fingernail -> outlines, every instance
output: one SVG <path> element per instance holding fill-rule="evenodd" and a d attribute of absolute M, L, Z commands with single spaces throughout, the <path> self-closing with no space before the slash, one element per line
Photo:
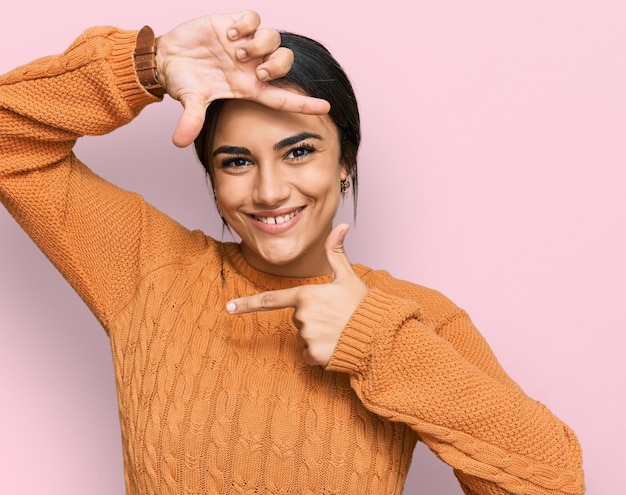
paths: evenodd
<path fill-rule="evenodd" d="M 233 302 L 231 301 L 227 303 L 226 308 L 227 312 L 231 313 L 235 311 L 236 309 L 236 304 Z"/>
<path fill-rule="evenodd" d="M 269 80 L 270 76 L 268 71 L 264 69 L 259 69 L 257 72 L 257 76 L 259 80 L 264 81 L 265 81 Z"/>
<path fill-rule="evenodd" d="M 233 28 L 228 31 L 228 36 L 232 41 L 232 39 L 236 39 L 238 35 L 238 31 L 237 30 Z"/>
<path fill-rule="evenodd" d="M 242 61 L 247 59 L 248 55 L 246 50 L 242 48 L 239 48 L 237 51 L 237 56 L 239 60 L 243 60 Z"/>

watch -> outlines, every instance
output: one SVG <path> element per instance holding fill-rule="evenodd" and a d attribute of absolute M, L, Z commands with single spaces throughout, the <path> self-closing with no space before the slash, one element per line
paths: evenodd
<path fill-rule="evenodd" d="M 144 26 L 138 33 L 134 55 L 136 72 L 140 83 L 144 86 L 147 91 L 156 96 L 163 96 L 166 92 L 159 82 L 158 78 L 156 60 L 156 49 L 157 49 L 155 36 L 153 30 L 148 26 Z"/>

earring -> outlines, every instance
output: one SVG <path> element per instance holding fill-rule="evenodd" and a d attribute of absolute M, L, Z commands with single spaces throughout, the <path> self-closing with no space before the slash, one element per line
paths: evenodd
<path fill-rule="evenodd" d="M 340 192 L 343 194 L 345 194 L 348 190 L 350 187 L 350 182 L 347 178 L 340 181 Z"/>

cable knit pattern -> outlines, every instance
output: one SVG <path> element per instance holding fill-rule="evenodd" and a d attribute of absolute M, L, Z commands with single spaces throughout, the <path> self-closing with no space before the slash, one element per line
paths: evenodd
<path fill-rule="evenodd" d="M 123 439 L 126 485 L 128 495 L 265 494 L 401 494 L 416 440 L 421 439 L 443 460 L 452 466 L 466 494 L 584 494 L 580 447 L 574 434 L 541 404 L 527 397 L 505 373 L 466 314 L 438 292 L 392 278 L 389 274 L 357 265 L 354 269 L 372 289 L 347 324 L 327 369 L 307 366 L 302 360 L 289 310 L 232 316 L 223 311 L 228 299 L 261 291 L 330 281 L 330 277 L 299 279 L 275 277 L 254 270 L 244 261 L 238 245 L 218 243 L 200 232 L 188 230 L 144 202 L 141 197 L 111 185 L 85 167 L 71 152 L 77 137 L 105 133 L 131 121 L 145 105 L 159 100 L 142 89 L 135 76 L 132 55 L 136 33 L 108 27 L 89 29 L 62 55 L 40 59 L 0 78 L 0 199 L 91 308 L 111 338 Z"/>

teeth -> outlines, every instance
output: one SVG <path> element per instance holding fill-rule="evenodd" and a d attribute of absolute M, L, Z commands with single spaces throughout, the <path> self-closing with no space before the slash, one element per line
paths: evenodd
<path fill-rule="evenodd" d="M 301 211 L 301 207 L 293 212 L 286 215 L 274 217 L 263 217 L 253 216 L 258 220 L 264 223 L 269 225 L 282 224 L 293 218 L 295 216 Z"/>

